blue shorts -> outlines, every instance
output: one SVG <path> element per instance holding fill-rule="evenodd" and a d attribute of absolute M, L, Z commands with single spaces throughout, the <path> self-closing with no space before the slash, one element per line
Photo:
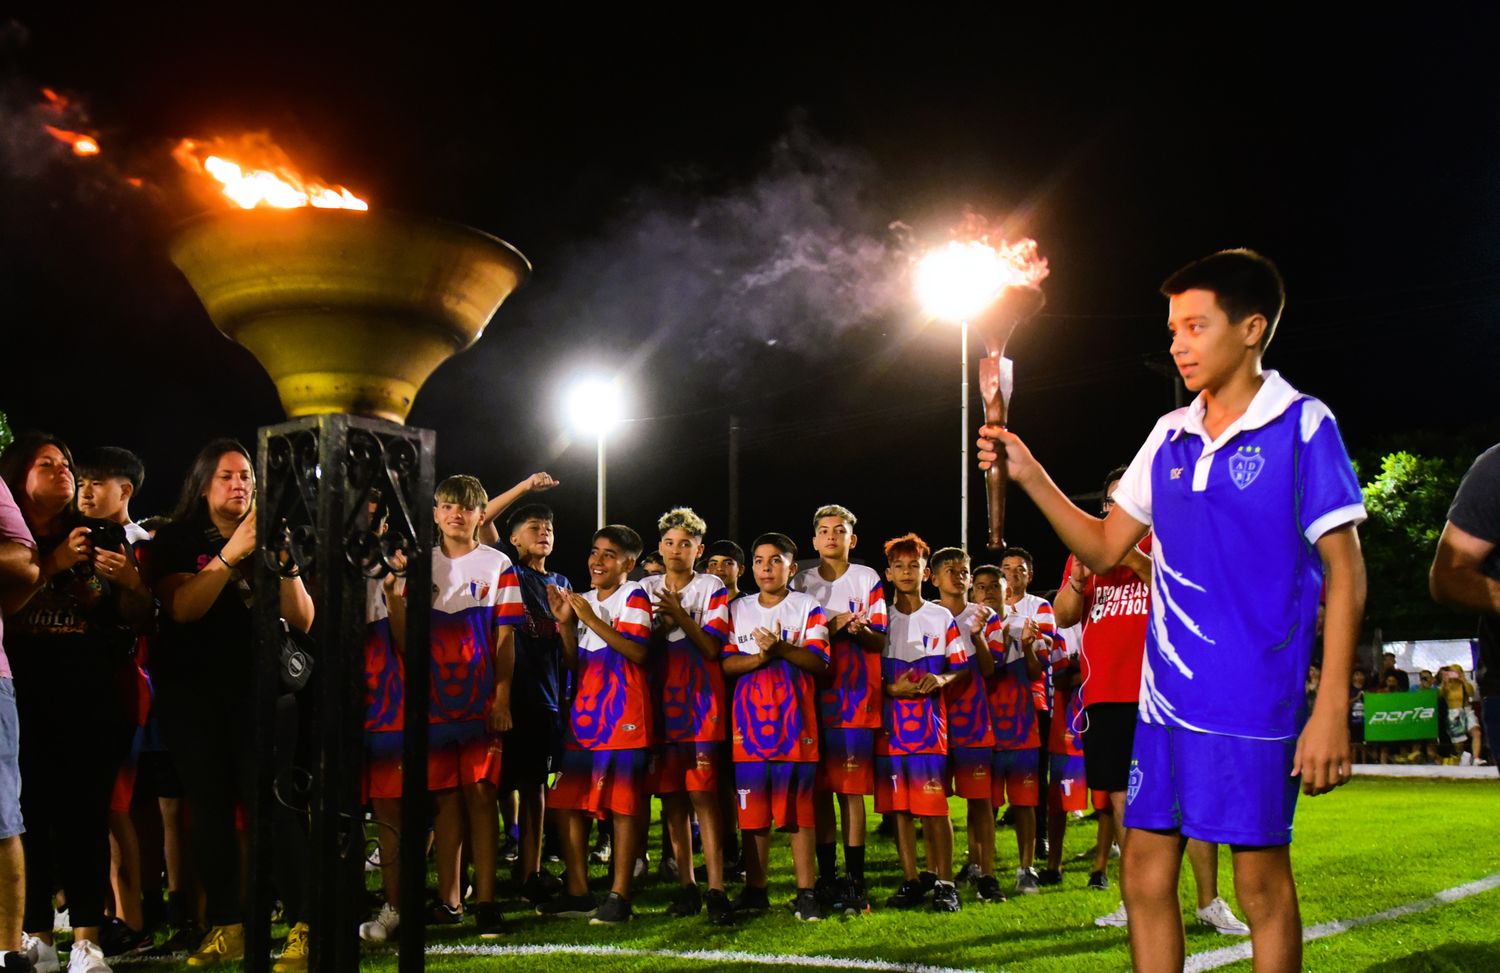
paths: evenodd
<path fill-rule="evenodd" d="M 1127 789 L 1125 827 L 1159 831 L 1179 831 L 1184 836 L 1217 843 L 1257 847 L 1286 845 L 1291 842 L 1293 817 L 1301 780 L 1290 775 L 1296 740 L 1261 740 L 1187 730 L 1142 722 L 1137 727 Z"/>
<path fill-rule="evenodd" d="M 818 791 L 850 795 L 869 795 L 875 792 L 874 740 L 876 730 L 869 728 L 823 728 L 820 733 L 819 761 L 815 786 Z"/>
<path fill-rule="evenodd" d="M 24 833 L 25 829 L 19 800 L 21 784 L 19 764 L 19 725 L 13 681 L 9 678 L 0 678 L 0 839 L 9 838 Z"/>

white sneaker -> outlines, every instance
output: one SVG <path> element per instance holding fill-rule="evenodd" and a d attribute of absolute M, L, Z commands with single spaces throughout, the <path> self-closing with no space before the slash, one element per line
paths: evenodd
<path fill-rule="evenodd" d="M 1249 926 L 1236 917 L 1226 901 L 1217 896 L 1208 906 L 1197 910 L 1196 914 L 1200 923 L 1211 927 L 1222 935 L 1247 936 L 1251 933 Z"/>
<path fill-rule="evenodd" d="M 69 973 L 112 973 L 112 969 L 106 962 L 101 948 L 90 940 L 75 940 L 70 949 L 68 969 Z"/>
<path fill-rule="evenodd" d="M 57 951 L 54 945 L 48 944 L 35 937 L 23 933 L 22 940 L 22 952 L 29 958 L 36 973 L 60 973 L 60 964 Z"/>
<path fill-rule="evenodd" d="M 1473 755 L 1466 751 L 1461 754 L 1460 761 L 1460 766 L 1468 766 L 1473 765 L 1474 761 Z"/>
<path fill-rule="evenodd" d="M 633 870 L 633 879 L 641 879 L 648 871 L 650 862 L 649 853 L 644 852 L 636 859 Z"/>
<path fill-rule="evenodd" d="M 1126 927 L 1129 923 L 1125 904 L 1122 902 L 1118 908 L 1109 914 L 1095 918 L 1094 924 L 1099 927 Z"/>
<path fill-rule="evenodd" d="M 59 911 L 54 909 L 54 932 L 66 932 L 72 929 L 69 909 L 65 908 Z"/>
<path fill-rule="evenodd" d="M 388 903 L 382 906 L 379 913 L 374 919 L 362 923 L 359 928 L 359 935 L 362 940 L 373 943 L 382 943 L 388 941 L 398 929 L 400 920 L 399 912 Z"/>

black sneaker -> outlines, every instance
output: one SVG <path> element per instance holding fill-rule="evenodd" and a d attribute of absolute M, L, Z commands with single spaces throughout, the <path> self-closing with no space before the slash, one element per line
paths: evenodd
<path fill-rule="evenodd" d="M 590 919 L 590 925 L 616 925 L 630 921 L 633 917 L 633 911 L 629 900 L 611 891 Z"/>
<path fill-rule="evenodd" d="M 927 871 L 921 871 L 918 876 L 918 880 L 924 894 L 929 893 L 934 889 L 938 881 L 938 877 L 935 872 Z"/>
<path fill-rule="evenodd" d="M 724 877 L 726 881 L 732 881 L 741 882 L 745 880 L 747 871 L 744 861 L 742 857 L 737 856 L 728 863 L 724 869 Z"/>
<path fill-rule="evenodd" d="M 820 877 L 815 883 L 813 893 L 818 897 L 820 904 L 830 908 L 843 891 L 841 879 L 836 876 Z"/>
<path fill-rule="evenodd" d="M 427 925 L 440 926 L 456 926 L 462 923 L 464 915 L 462 908 L 452 907 L 440 901 L 431 905 L 427 921 Z"/>
<path fill-rule="evenodd" d="M 732 910 L 737 913 L 767 911 L 770 906 L 768 891 L 765 887 L 758 888 L 750 885 L 746 885 L 739 896 L 734 899 L 731 905 Z"/>
<path fill-rule="evenodd" d="M 27 954 L 20 951 L 6 951 L 0 953 L 0 969 L 7 973 L 34 973 L 35 968 Z"/>
<path fill-rule="evenodd" d="M 794 905 L 794 915 L 799 921 L 808 922 L 820 921 L 825 918 L 825 912 L 813 889 L 798 889 Z"/>
<path fill-rule="evenodd" d="M 502 862 L 509 864 L 517 862 L 519 858 L 519 842 L 506 831 L 502 833 L 500 841 L 499 856 Z"/>
<path fill-rule="evenodd" d="M 983 901 L 996 903 L 1006 901 L 1006 898 L 997 879 L 992 875 L 986 875 L 980 877 L 975 884 L 978 896 Z"/>
<path fill-rule="evenodd" d="M 703 898 L 698 886 L 694 885 L 681 886 L 680 891 L 666 911 L 668 916 L 675 917 L 685 917 L 697 915 L 703 909 Z"/>
<path fill-rule="evenodd" d="M 955 877 L 955 884 L 975 884 L 981 876 L 981 872 L 979 866 L 974 863 L 968 863 Z"/>
<path fill-rule="evenodd" d="M 498 937 L 504 930 L 504 923 L 501 911 L 497 903 L 491 902 L 477 902 L 472 908 L 475 919 L 477 934 L 482 938 L 489 939 Z"/>
<path fill-rule="evenodd" d="M 1037 877 L 1038 884 L 1042 886 L 1049 886 L 1062 884 L 1062 875 L 1060 870 L 1047 868 L 1039 871 Z"/>
<path fill-rule="evenodd" d="M 832 914 L 857 915 L 870 912 L 870 905 L 864 883 L 861 879 L 846 878 L 840 884 L 837 896 L 828 911 Z"/>
<path fill-rule="evenodd" d="M 1045 861 L 1048 856 L 1049 848 L 1049 840 L 1045 837 L 1036 837 L 1034 845 L 1034 855 L 1035 859 Z"/>
<path fill-rule="evenodd" d="M 105 957 L 137 955 L 149 950 L 154 944 L 154 937 L 141 931 L 132 928 L 116 917 L 111 917 L 101 931 L 99 945 Z"/>
<path fill-rule="evenodd" d="M 562 890 L 562 883 L 558 878 L 545 871 L 531 873 L 521 885 L 520 893 L 523 898 L 533 905 L 539 905 Z"/>
<path fill-rule="evenodd" d="M 903 882 L 896 893 L 887 900 L 887 906 L 900 909 L 909 909 L 919 907 L 925 898 L 925 891 L 922 886 L 920 879 L 908 879 Z"/>
<path fill-rule="evenodd" d="M 1110 886 L 1106 871 L 1092 871 L 1087 883 L 1087 888 L 1091 890 L 1102 891 L 1108 890 Z"/>
<path fill-rule="evenodd" d="M 960 911 L 961 907 L 956 883 L 939 881 L 934 885 L 932 904 L 932 909 L 937 912 L 951 913 Z"/>
<path fill-rule="evenodd" d="M 724 891 L 720 889 L 709 889 L 704 896 L 708 922 L 713 925 L 731 925 L 734 919 L 733 906 Z"/>
<path fill-rule="evenodd" d="M 592 917 L 599 905 L 593 896 L 587 893 L 575 896 L 563 892 L 538 905 L 535 910 L 538 915 L 559 918 L 587 918 Z"/>

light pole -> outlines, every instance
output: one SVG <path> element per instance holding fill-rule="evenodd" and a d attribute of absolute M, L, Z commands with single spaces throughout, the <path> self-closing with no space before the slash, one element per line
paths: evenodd
<path fill-rule="evenodd" d="M 620 422 L 623 410 L 623 400 L 619 379 L 595 378 L 580 379 L 570 390 L 567 401 L 567 407 L 571 425 L 575 433 L 595 435 L 597 439 L 597 497 L 596 512 L 597 528 L 607 525 L 606 510 L 607 454 L 606 446 L 608 431 Z"/>
<path fill-rule="evenodd" d="M 959 323 L 961 339 L 960 547 L 967 552 L 969 529 L 970 442 L 976 431 L 970 427 L 969 326 L 971 320 L 984 312 L 1006 286 L 1017 281 L 1013 265 L 992 247 L 977 241 L 953 241 L 928 253 L 918 264 L 915 281 L 918 300 L 932 317 Z"/>

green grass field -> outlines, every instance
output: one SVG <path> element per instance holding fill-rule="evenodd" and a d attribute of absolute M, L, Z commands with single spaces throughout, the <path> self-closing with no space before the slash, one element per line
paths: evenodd
<path fill-rule="evenodd" d="M 504 901 L 511 928 L 502 940 L 482 941 L 444 930 L 432 930 L 433 946 L 481 950 L 568 945 L 666 951 L 667 955 L 432 955 L 428 969 L 528 970 L 571 963 L 592 973 L 681 970 L 763 970 L 781 966 L 779 956 L 827 957 L 834 969 L 842 959 L 979 970 L 1084 973 L 1128 968 L 1127 932 L 1093 927 L 1092 919 L 1118 905 L 1118 893 L 1086 890 L 1087 862 L 1068 860 L 1094 843 L 1094 825 L 1085 822 L 1068 831 L 1063 885 L 994 905 L 978 902 L 967 888 L 961 914 L 885 910 L 879 906 L 900 882 L 892 844 L 877 837 L 868 854 L 874 913 L 859 918 L 802 925 L 781 905 L 791 898 L 790 858 L 784 837 L 773 846 L 771 913 L 722 930 L 698 920 L 672 920 L 663 915 L 672 889 L 652 879 L 637 889 L 637 919 L 625 928 L 590 927 L 585 921 L 542 920 L 514 896 Z M 1306 926 L 1376 913 L 1500 872 L 1500 844 L 1493 839 L 1500 816 L 1500 788 L 1493 782 L 1358 779 L 1332 795 L 1300 802 L 1293 853 Z M 1371 925 L 1308 943 L 1305 958 L 1307 969 L 1401 971 L 1500 970 L 1500 889 L 1421 913 Z M 1189 955 L 1240 942 L 1190 925 Z M 702 950 L 738 951 L 762 958 L 735 962 L 677 957 L 674 953 Z M 370 953 L 363 967 L 373 970 L 395 970 L 394 952 Z M 1235 903 L 1227 848 L 1221 855 L 1220 892 Z M 1000 832 L 1001 861 L 1015 867 L 1015 836 L 1008 830 Z M 1192 922 L 1192 875 L 1184 868 L 1183 913 Z M 954 801 L 959 848 L 964 847 L 962 802 Z M 593 885 L 603 894 L 603 871 L 596 867 Z M 172 964 L 149 963 L 131 969 L 168 969 Z M 1248 961 L 1223 968 L 1248 971 Z"/>

